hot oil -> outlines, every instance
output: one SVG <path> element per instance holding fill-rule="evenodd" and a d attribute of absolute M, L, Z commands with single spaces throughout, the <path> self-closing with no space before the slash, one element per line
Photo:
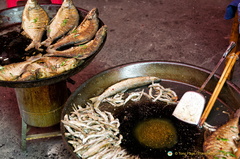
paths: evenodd
<path fill-rule="evenodd" d="M 140 143 L 148 147 L 153 148 L 170 148 L 174 146 L 177 142 L 177 132 L 173 124 L 170 120 L 157 118 L 153 118 L 155 119 L 148 119 L 147 121 L 143 121 L 138 124 L 137 125 L 134 129 L 134 135 L 139 142 Z"/>
<path fill-rule="evenodd" d="M 120 111 L 116 115 L 120 122 L 120 132 L 123 136 L 123 138 L 121 146 L 126 149 L 128 153 L 133 155 L 137 155 L 141 158 L 168 158 L 169 153 L 173 153 L 173 158 L 186 158 L 190 156 L 190 158 L 197 158 L 202 150 L 203 138 L 203 132 L 195 125 L 191 125 L 183 122 L 177 119 L 171 115 L 176 105 L 167 105 L 161 102 L 154 102 L 146 100 L 142 100 L 139 102 L 130 102 Z"/>

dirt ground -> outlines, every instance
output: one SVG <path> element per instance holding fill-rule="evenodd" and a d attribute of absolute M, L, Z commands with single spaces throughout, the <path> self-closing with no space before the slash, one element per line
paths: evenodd
<path fill-rule="evenodd" d="M 201 67 L 209 70 L 213 69 L 229 44 L 229 38 L 232 24 L 232 20 L 224 20 L 225 9 L 231 0 L 224 1 L 220 0 L 185 0 L 180 1 L 158 0 L 85 0 L 74 0 L 75 6 L 89 10 L 95 7 L 99 8 L 99 13 L 101 20 L 109 27 L 107 40 L 102 50 L 86 68 L 71 78 L 77 82 L 73 85 L 67 84 L 72 92 L 85 81 L 98 73 L 115 66 L 133 62 L 154 60 L 161 61 L 171 61 L 185 63 Z M 14 88 L 0 87 L 0 135 L 0 158 L 17 159 L 43 159 L 47 158 L 56 159 L 61 159 L 72 158 L 63 143 L 61 137 L 30 141 L 27 142 L 27 151 L 23 152 L 20 148 L 21 142 L 21 119 L 14 90 Z M 231 81 L 240 88 L 240 64 L 237 60 Z M 5 0 L 0 1 L 0 9 L 5 9 Z M 222 72 L 224 65 L 217 71 L 218 75 Z"/>

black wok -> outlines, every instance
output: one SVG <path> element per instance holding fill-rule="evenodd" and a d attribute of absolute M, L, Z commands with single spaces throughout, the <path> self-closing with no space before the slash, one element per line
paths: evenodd
<path fill-rule="evenodd" d="M 158 77 L 162 79 L 161 83 L 164 87 L 173 89 L 177 94 L 180 98 L 186 91 L 191 90 L 197 90 L 202 84 L 208 76 L 210 72 L 202 68 L 191 65 L 181 63 L 171 62 L 167 62 L 151 61 L 149 62 L 141 62 L 128 64 L 120 66 L 107 70 L 93 77 L 80 86 L 76 90 L 68 99 L 63 109 L 62 114 L 62 119 L 65 114 L 69 114 L 73 109 L 73 105 L 79 105 L 83 106 L 92 97 L 96 96 L 100 94 L 108 87 L 115 83 L 127 78 L 130 78 L 140 76 L 154 76 Z M 229 81 L 227 81 L 223 88 L 215 105 L 213 110 L 209 116 L 207 122 L 212 125 L 220 125 L 224 123 L 229 120 L 229 115 L 222 112 L 224 111 L 228 112 L 232 114 L 239 108 L 240 104 L 240 89 L 233 84 Z M 219 75 L 215 75 L 210 81 L 207 85 L 205 89 L 204 95 L 208 100 L 214 89 L 219 79 Z M 77 154 L 73 153 L 73 149 L 70 144 L 67 143 L 67 138 L 64 137 L 65 129 L 61 123 L 61 129 L 63 136 L 63 140 L 69 151 L 77 158 Z M 115 113 L 118 109 L 113 109 L 109 107 L 104 107 L 105 110 Z"/>

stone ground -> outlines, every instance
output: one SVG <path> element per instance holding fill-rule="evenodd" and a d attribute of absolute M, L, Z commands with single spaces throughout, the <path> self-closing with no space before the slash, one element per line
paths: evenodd
<path fill-rule="evenodd" d="M 215 66 L 228 46 L 232 20 L 224 20 L 225 9 L 231 0 L 224 1 L 220 0 L 188 0 L 180 1 L 158 0 L 85 0 L 74 0 L 76 6 L 89 10 L 95 7 L 99 8 L 100 18 L 109 28 L 107 40 L 105 46 L 92 62 L 83 70 L 71 78 L 76 81 L 75 85 L 69 84 L 70 91 L 73 91 L 86 80 L 100 72 L 115 66 L 127 63 L 152 60 L 163 61 L 173 61 L 195 65 L 210 70 Z M 43 159 L 47 158 L 58 159 L 72 158 L 66 149 L 60 137 L 31 141 L 27 142 L 27 152 L 22 152 L 20 148 L 21 140 L 21 119 L 18 108 L 15 94 L 13 88 L 0 87 L 0 135 L 0 158 L 13 159 L 29 159 L 36 158 Z M 233 74 L 232 82 L 240 88 L 240 64 L 237 60 Z M 0 9 L 6 8 L 5 1 L 0 0 Z M 219 75 L 223 69 L 223 65 L 218 71 Z"/>

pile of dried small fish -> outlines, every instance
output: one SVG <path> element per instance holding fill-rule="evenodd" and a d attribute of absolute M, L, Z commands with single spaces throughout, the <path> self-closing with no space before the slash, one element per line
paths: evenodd
<path fill-rule="evenodd" d="M 69 143 L 73 146 L 74 150 L 80 157 L 85 158 L 104 158 L 108 159 L 117 158 L 122 158 L 126 159 L 133 158 L 138 158 L 138 156 L 129 156 L 124 149 L 121 148 L 120 143 L 121 145 L 122 136 L 119 132 L 119 128 L 120 124 L 118 120 L 114 118 L 110 112 L 100 110 L 99 106 L 101 102 L 108 102 L 115 106 L 121 106 L 125 104 L 128 100 L 136 101 L 140 100 L 143 94 L 154 101 L 160 101 L 168 103 L 177 103 L 177 96 L 175 92 L 168 88 L 165 88 L 158 83 L 153 83 L 161 80 L 157 77 L 145 76 L 141 77 L 130 78 L 119 82 L 109 87 L 100 95 L 96 97 L 89 99 L 93 102 L 86 104 L 86 107 L 76 106 L 73 108 L 73 112 L 64 116 L 64 120 L 62 122 L 66 129 L 65 135 Z M 123 98 L 124 94 L 122 91 L 143 86 L 149 84 L 148 93 L 145 93 L 144 90 L 139 92 L 137 91 L 129 93 L 127 97 Z"/>
<path fill-rule="evenodd" d="M 37 2 L 37 0 L 28 0 L 24 8 L 22 16 L 22 26 L 23 32 L 21 33 L 33 41 L 27 46 L 26 51 L 33 49 L 35 49 L 38 54 L 33 56 L 25 61 L 2 66 L 0 66 L 0 80 L 9 81 L 20 81 L 33 80 L 41 78 L 45 78 L 57 75 L 74 68 L 82 63 L 82 60 L 85 59 L 98 51 L 105 39 L 107 34 L 107 25 L 101 26 L 100 27 L 97 7 L 90 10 L 81 22 L 79 21 L 80 17 L 78 11 L 71 0 L 64 0 L 55 17 L 51 20 L 46 12 Z M 46 32 L 47 37 L 43 42 L 42 40 L 43 36 Z"/>
<path fill-rule="evenodd" d="M 122 137 L 120 133 L 118 128 L 120 124 L 118 120 L 113 117 L 111 113 L 106 111 L 102 112 L 97 108 L 93 108 L 93 105 L 87 104 L 85 108 L 79 106 L 75 106 L 74 111 L 69 114 L 64 116 L 64 120 L 62 122 L 67 131 L 64 135 L 68 138 L 68 142 L 74 147 L 74 152 L 78 154 L 81 158 L 86 159 L 84 158 L 94 159 L 98 158 L 107 159 L 126 158 L 130 159 L 135 157 L 128 155 L 124 149 L 122 149 L 120 145 Z"/>

